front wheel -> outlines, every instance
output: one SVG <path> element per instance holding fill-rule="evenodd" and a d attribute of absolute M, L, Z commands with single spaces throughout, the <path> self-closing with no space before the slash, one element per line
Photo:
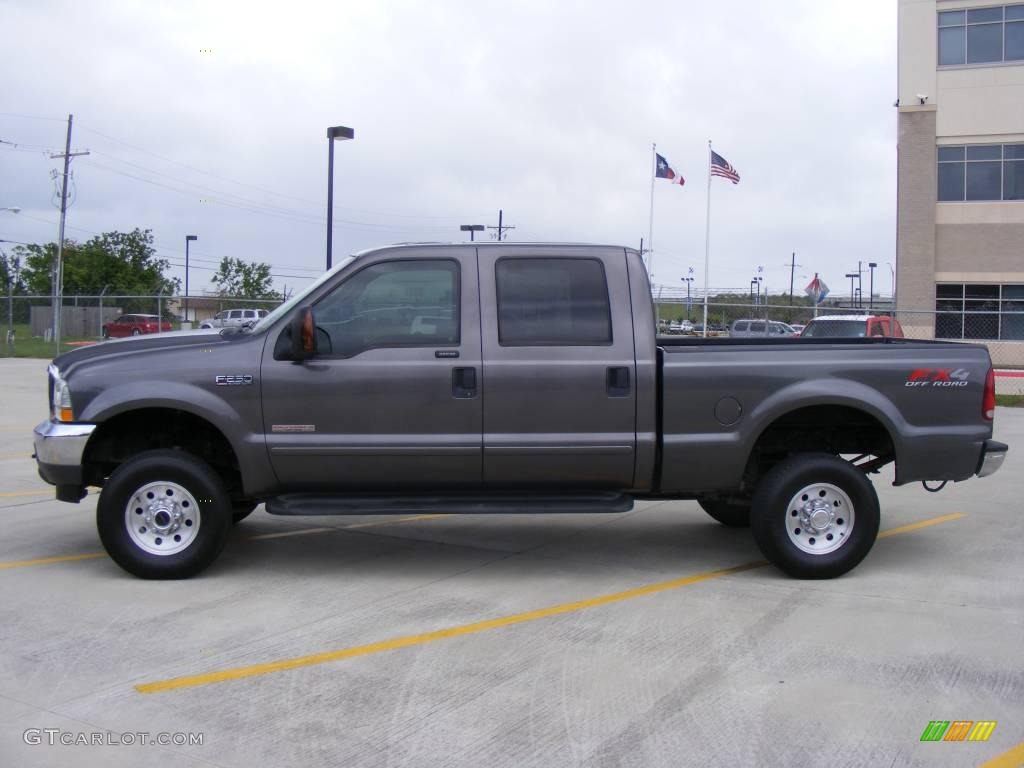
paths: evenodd
<path fill-rule="evenodd" d="M 138 336 L 142 334 L 141 330 L 136 328 L 132 330 L 131 335 L 134 336 Z"/>
<path fill-rule="evenodd" d="M 232 524 L 232 503 L 222 481 L 206 463 L 188 454 L 174 450 L 145 451 L 116 469 L 103 489 L 97 507 L 97 525 L 102 544 L 113 560 L 128 572 L 146 579 L 174 579 L 192 577 L 211 564 L 223 548 Z"/>
<path fill-rule="evenodd" d="M 859 470 L 840 458 L 826 454 L 802 454 L 787 459 L 770 470 L 760 482 L 754 495 L 751 513 L 751 526 L 756 543 L 766 558 L 786 573 L 797 578 L 818 579 L 840 576 L 853 568 L 867 555 L 877 538 L 880 516 L 878 499 L 870 480 Z"/>

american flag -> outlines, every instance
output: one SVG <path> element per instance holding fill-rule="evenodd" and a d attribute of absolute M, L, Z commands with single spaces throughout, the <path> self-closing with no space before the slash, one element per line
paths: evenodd
<path fill-rule="evenodd" d="M 733 166 L 722 157 L 713 151 L 711 151 L 711 162 L 710 171 L 711 175 L 723 177 L 730 180 L 735 184 L 739 182 L 740 176 Z"/>

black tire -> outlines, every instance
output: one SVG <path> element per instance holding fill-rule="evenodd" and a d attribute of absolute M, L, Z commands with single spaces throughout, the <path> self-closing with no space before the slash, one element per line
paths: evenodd
<path fill-rule="evenodd" d="M 760 481 L 753 499 L 751 518 L 752 531 L 757 545 L 766 558 L 787 574 L 803 579 L 820 579 L 837 577 L 849 571 L 864 559 L 877 539 L 880 517 L 878 498 L 871 482 L 862 472 L 840 458 L 829 454 L 809 453 L 791 457 L 771 469 Z"/>
<path fill-rule="evenodd" d="M 101 335 L 102 339 L 107 340 L 109 339 L 109 332 L 107 327 L 103 326 L 101 329 Z"/>
<path fill-rule="evenodd" d="M 742 528 L 750 527 L 750 505 L 720 500 L 699 499 L 698 502 L 707 514 L 720 523 L 728 527 Z"/>
<path fill-rule="evenodd" d="M 97 526 L 102 544 L 113 560 L 129 573 L 147 579 L 172 579 L 187 578 L 199 573 L 212 563 L 223 549 L 232 524 L 232 503 L 222 481 L 206 463 L 189 454 L 174 450 L 155 450 L 142 453 L 117 468 L 104 487 L 97 506 Z M 147 486 L 161 484 L 171 487 L 154 497 L 153 492 L 142 493 Z M 158 533 L 155 526 L 165 523 L 178 526 L 165 533 Z M 151 539 L 148 550 L 138 541 L 146 531 Z M 160 547 L 171 549 L 172 554 L 159 554 Z M 134 497 L 139 499 L 137 508 L 129 509 Z M 128 517 L 134 514 L 132 526 L 129 532 Z M 171 520 L 171 514 L 180 514 L 180 521 Z M 181 538 L 182 544 L 173 543 L 174 537 Z M 146 523 L 150 515 L 155 522 Z"/>
<path fill-rule="evenodd" d="M 137 336 L 141 335 L 141 331 L 137 328 L 132 330 L 131 335 L 133 336 Z"/>
<path fill-rule="evenodd" d="M 258 505 L 258 502 L 244 501 L 238 501 L 233 504 L 232 509 L 232 519 L 234 523 L 238 523 L 250 515 L 255 510 Z"/>

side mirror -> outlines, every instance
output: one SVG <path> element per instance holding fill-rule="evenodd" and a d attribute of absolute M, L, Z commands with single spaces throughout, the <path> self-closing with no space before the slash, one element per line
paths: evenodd
<path fill-rule="evenodd" d="M 291 359 L 295 361 L 302 361 L 314 357 L 317 353 L 317 347 L 316 328 L 313 310 L 312 306 L 306 306 L 299 309 L 291 321 Z"/>

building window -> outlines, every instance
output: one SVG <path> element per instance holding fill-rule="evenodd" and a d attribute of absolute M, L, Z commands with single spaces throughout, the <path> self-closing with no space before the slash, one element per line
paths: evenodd
<path fill-rule="evenodd" d="M 1024 4 L 938 12 L 938 62 L 940 66 L 993 63 L 1024 60 Z"/>
<path fill-rule="evenodd" d="M 940 146 L 937 151 L 938 173 L 937 201 L 1001 201 L 1024 200 L 1024 144 L 995 145 Z"/>
<path fill-rule="evenodd" d="M 1005 340 L 1024 341 L 1024 285 L 962 284 L 937 284 L 936 289 L 936 313 L 935 336 L 941 339 L 991 340 Z"/>

